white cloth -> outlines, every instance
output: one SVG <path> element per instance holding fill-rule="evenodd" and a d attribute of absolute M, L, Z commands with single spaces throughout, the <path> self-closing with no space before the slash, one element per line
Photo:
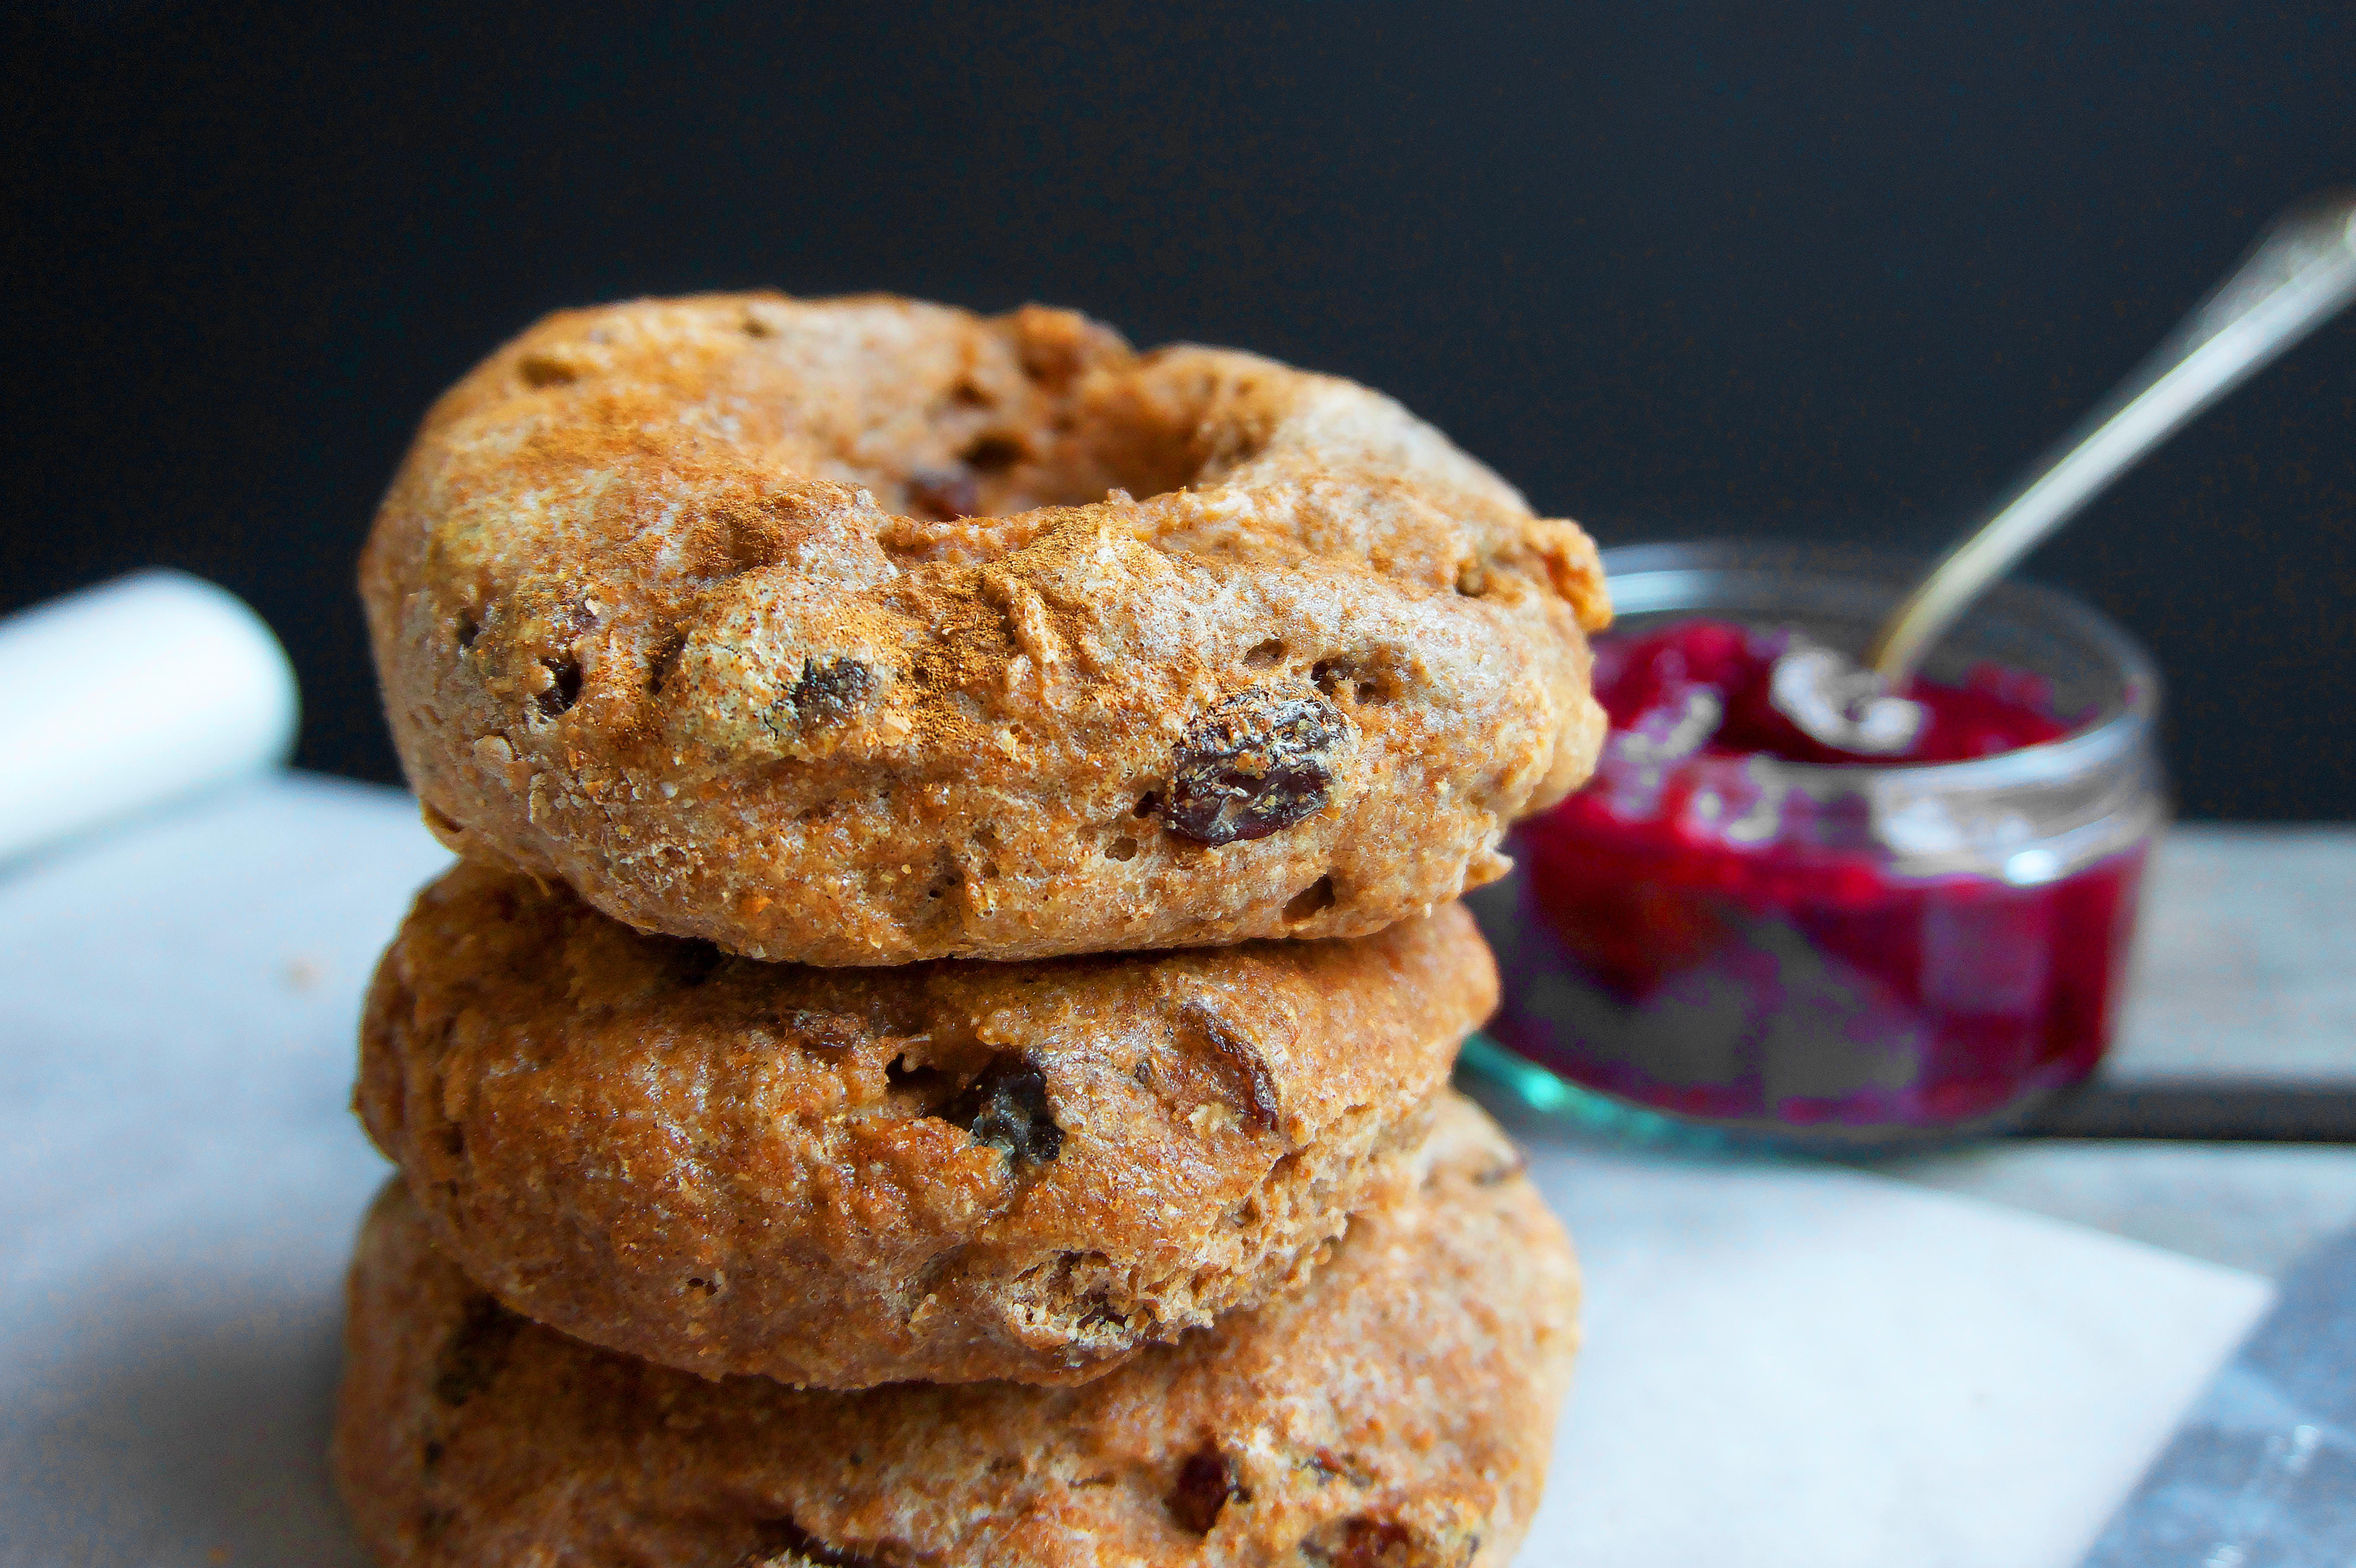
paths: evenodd
<path fill-rule="evenodd" d="M 292 751 L 299 706 L 292 669 L 273 634 L 254 613 L 225 590 L 183 572 L 139 571 L 0 621 L 0 861 L 135 811 L 281 764 Z"/>

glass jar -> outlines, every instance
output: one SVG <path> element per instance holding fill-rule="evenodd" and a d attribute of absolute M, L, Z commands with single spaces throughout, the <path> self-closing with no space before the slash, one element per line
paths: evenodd
<path fill-rule="evenodd" d="M 1498 955 L 1505 993 L 1490 1034 L 1521 1060 L 1505 1077 L 1531 1101 L 1559 1106 L 1583 1088 L 1643 1109 L 1791 1144 L 1857 1147 L 1998 1130 L 2095 1071 L 2117 1018 L 2144 859 L 2167 814 L 2155 741 L 2159 680 L 2141 648 L 2095 610 L 2056 592 L 2012 582 L 1995 589 L 1934 650 L 1922 674 L 1953 686 L 1992 669 L 2037 677 L 2068 731 L 2060 739 L 1970 761 L 1930 764 L 1807 763 L 1759 755 L 1662 755 L 1632 732 L 1613 731 L 1596 779 L 1570 800 L 1514 830 L 1515 873 L 1469 900 Z M 1764 541 L 1641 546 L 1605 552 L 1621 637 L 1697 617 L 1796 631 L 1856 656 L 1926 563 L 1858 551 Z"/>

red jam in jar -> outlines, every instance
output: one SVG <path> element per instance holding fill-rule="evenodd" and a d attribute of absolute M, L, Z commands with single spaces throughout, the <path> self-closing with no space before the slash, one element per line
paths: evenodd
<path fill-rule="evenodd" d="M 2050 682 L 2039 673 L 1981 660 L 1953 683 L 1918 678 L 1902 694 L 1924 708 L 1925 724 L 1905 755 L 1867 758 L 1833 751 L 1800 731 L 1768 700 L 1770 671 L 1792 634 L 1716 618 L 1654 622 L 1597 642 L 1595 688 L 1612 727 L 1596 778 L 1581 792 L 1516 830 L 1511 892 L 1482 910 L 1506 973 L 1507 1000 L 1491 1033 L 1560 1078 L 1657 1111 L 1713 1124 L 1846 1142 L 1996 1125 L 2094 1072 L 2110 1040 L 2131 936 L 2137 885 L 2157 811 L 2157 777 L 2137 772 L 2122 823 L 2116 790 L 2088 824 L 2084 792 L 2053 794 L 2054 763 L 2026 769 L 2020 797 L 2008 802 L 2002 770 L 2096 720 L 2057 718 Z"/>

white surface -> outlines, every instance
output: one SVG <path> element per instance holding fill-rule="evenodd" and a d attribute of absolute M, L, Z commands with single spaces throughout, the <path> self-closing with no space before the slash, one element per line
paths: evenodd
<path fill-rule="evenodd" d="M 2356 1146 L 2026 1140 L 1888 1159 L 1875 1168 L 1879 1173 L 2008 1207 L 2042 1213 L 2268 1277 L 2278 1276 L 2309 1249 L 2356 1224 Z"/>
<path fill-rule="evenodd" d="M 2123 1080 L 2214 1075 L 2347 1082 L 2356 1064 L 2356 831 L 2348 825 L 2198 825 L 2176 827 L 2160 842 L 2151 863 L 2140 912 L 2135 977 L 2122 1019 L 2118 1046 L 2104 1071 Z"/>
<path fill-rule="evenodd" d="M 1730 1165 L 1547 1145 L 1539 1130 L 1515 1125 L 1532 1152 L 1533 1173 L 1578 1243 L 1589 1275 L 1585 1354 L 1562 1427 L 1546 1503 L 1521 1563 L 1592 1568 L 2066 1568 L 2076 1562 L 2271 1295 L 2259 1279 L 2079 1228 L 1842 1169 L 1802 1165 Z"/>
<path fill-rule="evenodd" d="M 268 628 L 238 599 L 212 584 L 182 573 L 155 570 L 123 578 L 0 621 L 0 860 L 131 812 L 275 765 L 290 754 L 296 721 L 296 688 L 284 655 Z"/>
<path fill-rule="evenodd" d="M 357 1564 L 320 1460 L 335 1370 L 340 1272 L 359 1211 L 384 1172 L 346 1112 L 358 992 L 412 889 L 444 861 L 400 795 L 299 777 L 218 796 L 0 880 L 0 1564 Z M 1539 1147 L 1535 1168 L 1580 1237 L 1590 1281 L 1589 1337 L 1545 1513 L 1524 1563 L 2040 1568 L 2069 1563 L 2266 1296 L 2261 1282 L 2091 1232 L 1854 1173 L 1814 1168 L 1700 1166 L 1629 1154 Z"/>

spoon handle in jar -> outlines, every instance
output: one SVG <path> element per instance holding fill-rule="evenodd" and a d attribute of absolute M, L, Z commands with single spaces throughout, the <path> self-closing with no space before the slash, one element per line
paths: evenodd
<path fill-rule="evenodd" d="M 2060 445 L 2004 505 L 1954 546 L 1883 625 L 1865 662 L 1894 687 L 1912 673 L 1931 645 L 1983 591 L 2155 447 L 2244 380 L 2316 330 L 2356 296 L 2356 191 L 2338 191 L 2313 198 L 2286 212 L 2265 232 L 2239 265 L 2146 361 Z"/>

